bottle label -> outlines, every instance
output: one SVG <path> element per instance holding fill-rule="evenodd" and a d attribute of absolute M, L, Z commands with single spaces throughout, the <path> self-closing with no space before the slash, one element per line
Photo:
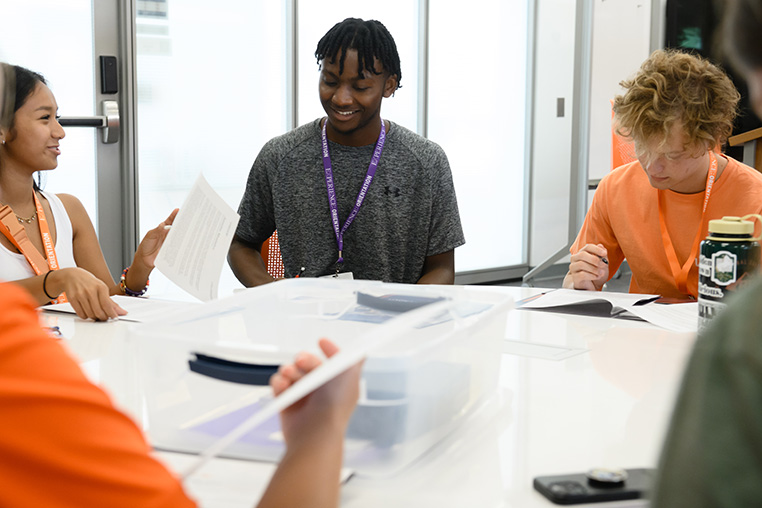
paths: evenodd
<path fill-rule="evenodd" d="M 737 278 L 737 257 L 735 253 L 724 250 L 713 253 L 711 259 L 711 271 L 710 280 L 716 284 L 723 286 L 727 286 L 736 282 Z"/>

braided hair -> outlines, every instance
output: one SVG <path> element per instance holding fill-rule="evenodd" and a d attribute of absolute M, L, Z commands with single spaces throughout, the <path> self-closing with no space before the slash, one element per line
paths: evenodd
<path fill-rule="evenodd" d="M 392 75 L 396 75 L 397 88 L 401 87 L 401 72 L 399 56 L 393 37 L 382 23 L 376 20 L 364 20 L 356 18 L 348 18 L 333 26 L 319 41 L 315 53 L 318 65 L 327 58 L 334 64 L 337 56 L 341 50 L 339 62 L 339 72 L 343 74 L 346 50 L 352 49 L 358 52 L 358 73 L 362 73 L 364 69 L 378 75 L 374 67 L 374 59 L 378 59 L 385 71 Z"/>

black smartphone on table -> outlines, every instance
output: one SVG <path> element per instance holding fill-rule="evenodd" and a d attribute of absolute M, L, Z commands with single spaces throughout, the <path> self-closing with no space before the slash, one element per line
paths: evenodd
<path fill-rule="evenodd" d="M 569 505 L 643 498 L 648 496 L 652 487 L 655 473 L 655 469 L 642 468 L 626 469 L 627 476 L 624 481 L 612 483 L 593 480 L 585 473 L 535 477 L 533 484 L 535 489 L 555 504 Z"/>

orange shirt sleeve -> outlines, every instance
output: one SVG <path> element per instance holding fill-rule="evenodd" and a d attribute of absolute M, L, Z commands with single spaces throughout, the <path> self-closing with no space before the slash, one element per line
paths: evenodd
<path fill-rule="evenodd" d="M 127 416 L 117 410 L 103 391 L 88 381 L 78 366 L 60 343 L 46 334 L 39 325 L 35 308 L 29 296 L 20 288 L 11 284 L 0 284 L 0 438 L 0 497 L 3 506 L 70 507 L 107 506 L 112 508 L 129 507 L 190 507 L 195 505 L 184 493 L 180 482 L 161 464 L 148 455 L 150 448 L 140 430 Z"/>
<path fill-rule="evenodd" d="M 575 254 L 587 244 L 602 244 L 608 253 L 607 257 L 609 264 L 609 279 L 613 276 L 623 261 L 624 256 L 617 237 L 611 224 L 611 219 L 609 213 L 608 185 L 610 185 L 610 175 L 607 175 L 600 183 L 594 194 L 592 203 L 586 215 L 582 226 L 574 243 L 570 248 L 570 253 Z"/>

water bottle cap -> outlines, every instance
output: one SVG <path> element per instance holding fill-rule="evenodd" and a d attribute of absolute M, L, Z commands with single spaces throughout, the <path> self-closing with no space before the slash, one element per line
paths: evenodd
<path fill-rule="evenodd" d="M 754 231 L 754 223 L 750 221 L 744 220 L 740 217 L 730 216 L 726 216 L 719 220 L 710 220 L 709 222 L 708 229 L 710 234 L 715 233 L 731 235 L 752 235 Z"/>

